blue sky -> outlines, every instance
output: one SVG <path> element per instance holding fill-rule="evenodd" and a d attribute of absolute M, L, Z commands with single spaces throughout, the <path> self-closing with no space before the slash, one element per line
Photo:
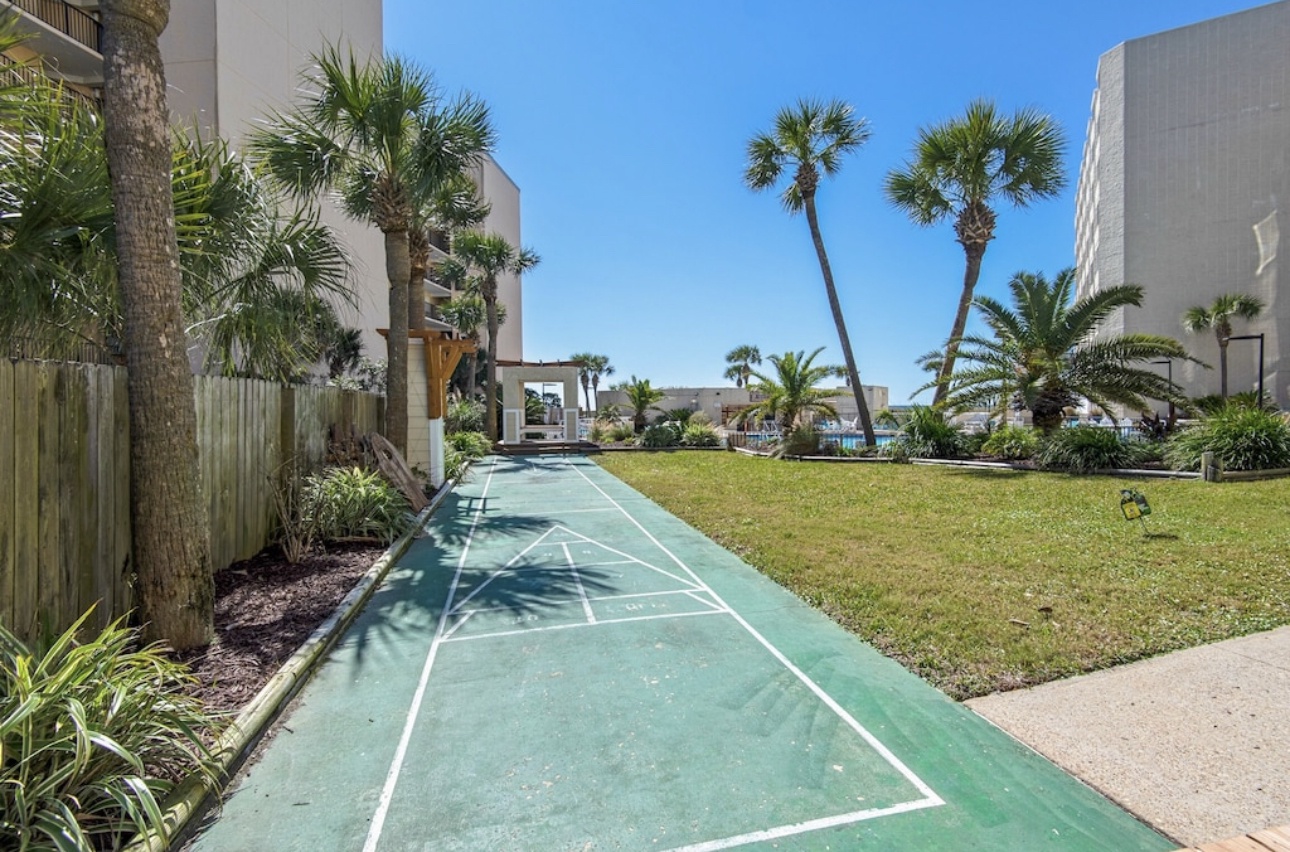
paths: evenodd
<path fill-rule="evenodd" d="M 1098 56 L 1120 42 L 1258 5 L 1238 0 L 1092 0 L 1061 3 L 912 0 L 905 3 L 735 0 L 529 0 L 474 0 L 468 3 L 384 0 L 386 50 L 414 58 L 433 72 L 447 92 L 469 89 L 489 102 L 500 137 L 495 157 L 522 189 L 523 241 L 544 259 L 524 280 L 524 357 L 551 360 L 585 350 L 609 355 L 620 379 L 633 374 L 664 386 L 721 385 L 725 353 L 738 344 L 754 344 L 765 354 L 826 346 L 820 362 L 841 363 L 841 355 L 804 217 L 785 214 L 774 193 L 753 193 L 742 185 L 746 141 L 769 127 L 777 110 L 803 97 L 844 99 L 869 121 L 873 136 L 818 193 L 821 223 L 863 383 L 889 386 L 892 404 L 903 404 L 924 377 L 913 361 L 947 337 L 961 285 L 964 257 L 949 224 L 920 229 L 884 201 L 880 190 L 885 173 L 905 162 L 919 128 L 958 115 L 973 98 L 993 98 L 1005 111 L 1032 105 L 1056 117 L 1067 133 L 1067 190 L 1026 210 L 1000 209 L 996 236 L 986 253 L 977 293 L 1005 297 L 1008 277 L 1022 268 L 1052 274 L 1074 262 L 1074 198 Z"/>

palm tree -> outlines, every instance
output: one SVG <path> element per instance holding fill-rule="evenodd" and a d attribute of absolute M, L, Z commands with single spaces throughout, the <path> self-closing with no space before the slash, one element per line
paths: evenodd
<path fill-rule="evenodd" d="M 135 588 L 146 639 L 167 641 L 176 651 L 207 645 L 212 637 L 214 591 L 207 519 L 199 489 L 193 380 L 184 343 L 179 255 L 171 190 L 171 151 L 164 71 L 158 40 L 168 21 L 168 0 L 104 0 L 103 8 L 104 104 L 106 120 L 106 154 L 111 176 L 120 294 L 124 317 L 124 344 L 129 363 L 127 383 L 129 398 L 132 561 L 137 577 Z"/>
<path fill-rule="evenodd" d="M 608 356 L 602 355 L 595 355 L 590 365 L 590 375 L 593 400 L 597 398 L 599 384 L 602 378 L 614 375 L 615 369 L 609 360 Z"/>
<path fill-rule="evenodd" d="M 1222 399 L 1228 398 L 1227 350 L 1232 333 L 1231 320 L 1237 318 L 1249 321 L 1258 317 L 1265 308 L 1264 302 L 1255 297 L 1243 294 L 1224 294 L 1217 297 L 1209 307 L 1197 306 L 1188 309 L 1182 319 L 1183 328 L 1192 334 L 1211 328 L 1215 331 L 1219 347 L 1221 392 Z"/>
<path fill-rule="evenodd" d="M 469 174 L 460 173 L 445 180 L 440 186 L 431 187 L 432 196 L 416 203 L 409 230 L 410 279 L 409 284 L 409 329 L 424 330 L 425 314 L 424 298 L 425 294 L 424 283 L 431 266 L 433 240 L 456 230 L 478 226 L 485 220 L 491 210 L 491 205 L 479 198 L 478 188 Z"/>
<path fill-rule="evenodd" d="M 579 363 L 578 371 L 579 379 L 584 393 L 585 411 L 590 412 L 592 408 L 590 396 L 590 381 L 591 373 L 590 362 L 598 356 L 588 352 L 570 354 L 569 360 Z"/>
<path fill-rule="evenodd" d="M 822 389 L 814 386 L 822 380 L 839 375 L 841 367 L 834 365 L 813 365 L 814 360 L 825 347 L 819 347 L 808 356 L 802 351 L 767 356 L 775 370 L 775 375 L 771 376 L 757 371 L 750 373 L 757 381 L 753 386 L 763 397 L 760 401 L 741 411 L 734 420 L 740 424 L 750 418 L 773 417 L 777 419 L 782 430 L 786 433 L 797 424 L 802 414 L 810 411 L 837 417 L 836 408 L 826 400 L 846 394 L 842 389 Z"/>
<path fill-rule="evenodd" d="M 956 238 L 965 252 L 966 265 L 960 298 L 943 359 L 934 396 L 934 406 L 944 399 L 988 242 L 995 237 L 996 214 L 990 205 L 996 197 L 1022 209 L 1034 200 L 1055 197 L 1066 184 L 1061 164 L 1066 140 L 1056 120 L 1033 109 L 1018 110 L 1011 119 L 999 114 L 992 101 L 978 100 L 970 103 L 963 117 L 920 130 L 911 162 L 886 176 L 885 191 L 888 200 L 919 225 L 930 226 L 953 216 Z"/>
<path fill-rule="evenodd" d="M 440 305 L 439 309 L 444 321 L 456 328 L 459 333 L 476 344 L 476 351 L 466 354 L 466 384 L 465 392 L 471 400 L 476 397 L 477 354 L 481 328 L 487 324 L 487 309 L 482 296 L 476 292 L 467 291 L 459 293 L 446 303 Z M 499 321 L 504 320 L 504 311 L 500 311 Z"/>
<path fill-rule="evenodd" d="M 647 411 L 658 402 L 666 398 L 666 393 L 659 389 L 652 387 L 648 379 L 638 379 L 634 374 L 630 380 L 619 385 L 618 389 L 624 392 L 633 410 L 633 419 L 634 431 L 638 434 L 644 430 Z"/>
<path fill-rule="evenodd" d="M 412 275 L 409 236 L 415 214 L 447 181 L 476 165 L 495 142 L 486 104 L 467 93 L 446 104 L 428 72 L 394 55 L 360 67 L 351 52 L 346 58 L 333 46 L 312 57 L 319 75 L 305 80 L 301 100 L 291 111 L 272 114 L 266 125 L 252 137 L 249 148 L 273 176 L 295 196 L 313 199 L 332 189 L 338 191 L 347 216 L 376 226 L 384 235 L 386 272 L 389 288 L 389 320 L 386 424 L 389 440 L 402 451 L 407 450 L 408 295 Z"/>
<path fill-rule="evenodd" d="M 614 370 L 607 356 L 586 352 L 571 355 L 570 360 L 580 362 L 579 373 L 579 379 L 583 389 L 587 412 L 593 409 L 592 401 L 593 395 L 598 392 L 598 385 L 602 376 L 612 375 Z"/>
<path fill-rule="evenodd" d="M 815 198 L 821 171 L 828 177 L 840 169 L 842 156 L 862 145 L 871 136 L 866 121 L 853 115 L 853 107 L 840 101 L 823 102 L 803 99 L 794 107 L 781 109 L 776 117 L 774 132 L 755 135 L 748 143 L 748 162 L 744 178 L 746 185 L 755 190 L 771 189 L 789 167 L 793 170 L 792 179 L 781 195 L 782 202 L 791 215 L 804 210 L 822 274 L 830 307 L 845 360 L 847 375 L 854 394 L 866 444 L 875 447 L 876 440 L 818 222 Z"/>
<path fill-rule="evenodd" d="M 539 256 L 530 249 L 516 249 L 501 235 L 467 231 L 454 238 L 453 252 L 463 263 L 477 271 L 479 292 L 486 306 L 488 339 L 487 348 L 487 383 L 485 395 L 487 433 L 492 440 L 498 440 L 497 419 L 497 347 L 500 322 L 498 310 L 499 306 L 498 279 L 503 273 L 519 275 L 541 262 Z"/>
<path fill-rule="evenodd" d="M 230 375 L 255 375 L 282 381 L 294 376 L 315 359 L 314 326 L 332 310 L 325 300 L 351 301 L 349 260 L 335 235 L 310 209 L 283 210 L 277 197 L 222 141 L 206 142 L 176 134 L 171 155 L 171 193 L 176 226 L 185 331 L 192 338 L 206 343 L 206 368 Z M 0 194 L 9 213 L 0 224 L 0 279 L 9 300 L 0 316 L 0 341 L 16 338 L 34 339 L 46 356 L 69 355 L 87 343 L 119 357 L 124 321 L 117 286 L 116 240 L 102 122 L 81 104 L 39 95 L 37 82 L 20 121 L 0 137 Z"/>
<path fill-rule="evenodd" d="M 762 361 L 758 347 L 750 345 L 739 345 L 726 354 L 725 359 L 729 366 L 722 376 L 727 379 L 734 380 L 737 387 L 742 388 L 747 382 L 752 372 L 752 365 L 760 365 Z"/>
<path fill-rule="evenodd" d="M 1075 269 L 1065 269 L 1051 283 L 1040 273 L 1018 273 L 1009 283 L 1013 304 L 1011 309 L 989 297 L 976 297 L 974 304 L 993 333 L 993 337 L 964 336 L 959 354 L 970 366 L 953 374 L 944 403 L 955 411 L 982 405 L 1004 405 L 1031 410 L 1035 427 L 1048 433 L 1062 424 L 1064 408 L 1074 405 L 1082 397 L 1105 409 L 1116 403 L 1138 411 L 1148 408 L 1147 398 L 1184 403 L 1182 389 L 1150 369 L 1150 361 L 1163 358 L 1192 360 L 1177 340 L 1151 334 L 1123 334 L 1091 339 L 1098 325 L 1114 312 L 1126 306 L 1141 306 L 1144 290 L 1135 284 L 1110 287 L 1072 303 L 1075 283 Z"/>

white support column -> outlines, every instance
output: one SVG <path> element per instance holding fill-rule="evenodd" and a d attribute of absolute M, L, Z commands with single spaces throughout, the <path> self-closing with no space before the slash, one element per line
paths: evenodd
<path fill-rule="evenodd" d="M 503 409 L 503 444 L 519 443 L 521 439 L 521 432 L 525 412 L 521 409 Z"/>
<path fill-rule="evenodd" d="M 424 471 L 429 469 L 431 462 L 429 437 L 427 431 L 428 405 L 424 341 L 414 338 L 409 340 L 408 367 L 408 443 L 406 461 L 409 467 L 417 467 Z"/>
<path fill-rule="evenodd" d="M 442 486 L 446 480 L 444 419 L 440 418 L 428 419 L 429 455 L 429 472 L 430 486 L 436 489 Z"/>

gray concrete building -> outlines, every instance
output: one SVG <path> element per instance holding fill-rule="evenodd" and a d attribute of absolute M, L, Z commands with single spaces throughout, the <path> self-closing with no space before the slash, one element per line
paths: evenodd
<path fill-rule="evenodd" d="M 1278 274 L 1279 231 L 1286 230 L 1290 181 L 1290 0 L 1283 1 L 1122 43 L 1100 57 L 1077 194 L 1076 251 L 1080 297 L 1122 283 L 1139 283 L 1147 293 L 1142 308 L 1126 308 L 1103 327 L 1103 332 L 1147 332 L 1178 338 L 1193 355 L 1214 366 L 1211 371 L 1186 363 L 1172 364 L 1173 374 L 1191 396 L 1219 393 L 1218 345 L 1213 332 L 1191 335 L 1182 330 L 1181 317 L 1189 307 L 1207 305 L 1224 292 L 1256 295 L 1268 306 L 1259 320 L 1234 323 L 1233 334 L 1263 334 L 1265 387 L 1285 409 L 1290 403 L 1290 294 Z M 1230 391 L 1254 390 L 1259 377 L 1259 340 L 1233 340 L 1228 351 Z"/>

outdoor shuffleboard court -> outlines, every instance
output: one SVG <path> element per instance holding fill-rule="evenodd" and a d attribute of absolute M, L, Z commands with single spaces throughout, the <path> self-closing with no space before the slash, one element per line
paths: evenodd
<path fill-rule="evenodd" d="M 1171 845 L 1110 803 L 851 636 L 740 561 L 581 456 L 489 459 L 450 497 L 286 717 L 273 741 L 195 845 L 204 850 L 712 850 L 743 847 L 787 849 L 1169 849 Z"/>

